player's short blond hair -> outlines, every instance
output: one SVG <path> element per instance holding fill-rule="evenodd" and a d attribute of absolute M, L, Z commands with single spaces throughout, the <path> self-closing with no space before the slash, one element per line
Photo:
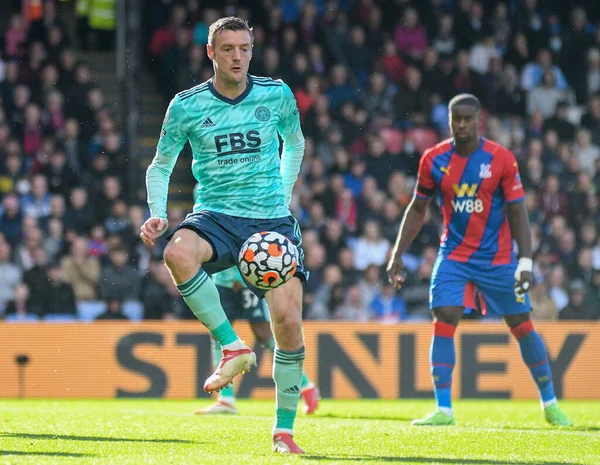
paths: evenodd
<path fill-rule="evenodd" d="M 253 46 L 254 39 L 253 28 L 249 26 L 248 22 L 241 18 L 233 16 L 225 17 L 219 19 L 210 25 L 208 33 L 208 42 L 211 47 L 214 47 L 215 35 L 225 30 L 237 31 L 241 30 L 245 30 L 249 32 L 251 39 L 251 43 Z"/>

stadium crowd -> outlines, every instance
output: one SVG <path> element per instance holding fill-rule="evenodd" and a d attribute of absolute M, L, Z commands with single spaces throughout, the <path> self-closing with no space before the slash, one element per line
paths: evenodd
<path fill-rule="evenodd" d="M 428 288 L 441 231 L 439 208 L 433 206 L 423 229 L 405 259 L 408 274 L 405 287 L 398 293 L 386 282 L 384 268 L 404 210 L 411 198 L 421 151 L 448 136 L 447 101 L 458 92 L 472 92 L 482 100 L 482 134 L 513 150 L 519 162 L 534 235 L 535 265 L 534 284 L 530 294 L 536 319 L 600 319 L 600 8 L 587 1 L 582 8 L 574 2 L 439 0 L 420 1 L 334 0 L 188 1 L 152 0 L 144 8 L 148 68 L 154 71 L 165 98 L 211 78 L 213 68 L 205 53 L 209 25 L 220 16 L 234 14 L 251 20 L 256 41 L 250 73 L 284 79 L 295 92 L 306 138 L 306 154 L 291 207 L 302 227 L 307 267 L 311 274 L 305 293 L 305 318 L 392 322 L 429 319 Z M 95 84 L 88 65 L 77 60 L 64 25 L 52 8 L 46 8 L 42 19 L 29 24 L 16 14 L 4 35 L 0 65 L 0 197 L 0 315 L 15 318 L 133 318 L 164 319 L 193 318 L 161 262 L 161 244 L 149 252 L 138 239 L 139 228 L 148 214 L 144 203 L 130 203 L 122 167 L 127 161 L 115 115 Z M 175 207 L 169 212 L 171 229 L 182 219 L 183 212 Z"/>

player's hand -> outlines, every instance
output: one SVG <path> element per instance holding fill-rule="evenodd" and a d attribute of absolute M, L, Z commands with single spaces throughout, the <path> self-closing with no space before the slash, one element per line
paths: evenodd
<path fill-rule="evenodd" d="M 168 226 L 168 220 L 161 218 L 150 218 L 142 225 L 141 229 L 140 236 L 145 245 L 150 247 L 155 245 L 155 240 L 159 237 L 167 230 Z"/>
<path fill-rule="evenodd" d="M 515 284 L 514 288 L 515 296 L 519 299 L 523 299 L 530 288 L 532 281 L 533 277 L 532 272 L 533 267 L 533 263 L 532 259 L 524 257 L 519 259 L 518 265 L 515 274 Z"/>
<path fill-rule="evenodd" d="M 388 276 L 389 281 L 395 288 L 400 289 L 405 280 L 406 274 L 405 275 L 404 264 L 402 258 L 393 254 L 387 266 L 387 270 Z"/>

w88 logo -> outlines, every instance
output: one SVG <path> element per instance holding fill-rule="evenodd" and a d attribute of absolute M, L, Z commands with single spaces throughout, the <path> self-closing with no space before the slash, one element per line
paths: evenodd
<path fill-rule="evenodd" d="M 454 212 L 462 213 L 465 212 L 470 214 L 474 212 L 477 213 L 482 213 L 484 209 L 483 202 L 481 199 L 467 199 L 463 200 L 458 200 L 452 201 L 452 207 Z"/>

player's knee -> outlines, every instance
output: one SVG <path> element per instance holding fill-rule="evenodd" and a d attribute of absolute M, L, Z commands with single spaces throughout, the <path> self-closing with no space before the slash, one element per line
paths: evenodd
<path fill-rule="evenodd" d="M 163 253 L 163 257 L 166 265 L 170 270 L 184 270 L 191 268 L 195 265 L 193 255 L 184 245 L 182 242 L 178 243 L 169 242 Z"/>
<path fill-rule="evenodd" d="M 529 313 L 521 313 L 523 314 L 510 315 L 506 315 L 505 314 L 504 319 L 507 325 L 511 328 L 515 328 L 531 319 Z"/>
<path fill-rule="evenodd" d="M 289 310 L 291 311 L 282 312 L 274 317 L 273 322 L 274 326 L 281 332 L 285 332 L 287 334 L 301 334 L 302 330 L 302 321 L 299 312 Z"/>

